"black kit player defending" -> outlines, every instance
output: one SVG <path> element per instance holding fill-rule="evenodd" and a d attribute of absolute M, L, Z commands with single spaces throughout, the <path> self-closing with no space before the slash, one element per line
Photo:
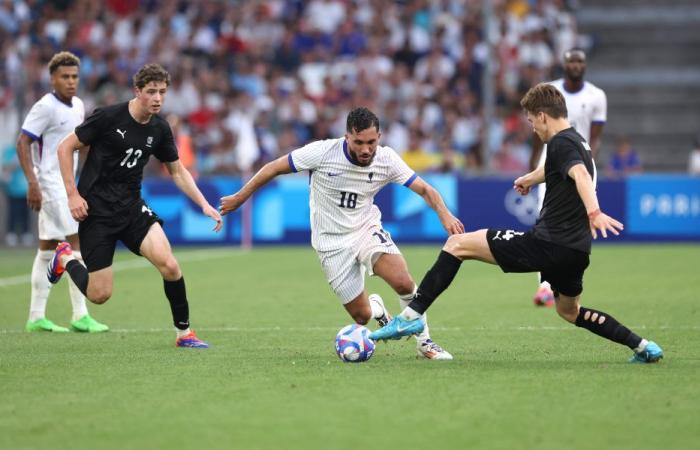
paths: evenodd
<path fill-rule="evenodd" d="M 90 301 L 97 304 L 105 303 L 111 296 L 113 284 L 112 262 L 117 241 L 121 241 L 134 253 L 147 259 L 156 267 L 163 277 L 165 294 L 169 301 L 177 334 L 176 346 L 206 348 L 208 344 L 198 339 L 189 326 L 189 312 L 184 279 L 161 225 L 162 221 L 140 196 L 144 168 L 151 154 L 164 163 L 178 188 L 202 208 L 202 212 L 217 222 L 213 230 L 220 231 L 222 223 L 220 215 L 205 199 L 190 174 L 180 163 L 172 132 L 167 122 L 157 115 L 163 104 L 169 83 L 169 74 L 158 64 L 149 64 L 140 69 L 134 76 L 135 98 L 127 102 L 98 109 L 60 143 L 58 150 L 59 163 L 72 216 L 80 223 L 79 228 L 84 266 L 73 257 L 70 244 L 66 242 L 60 243 L 49 266 L 49 280 L 56 283 L 65 270 Z M 74 151 L 88 146 L 90 149 L 77 188 L 72 170 L 72 156 Z"/>
<path fill-rule="evenodd" d="M 590 145 L 569 125 L 564 97 L 554 86 L 543 83 L 531 88 L 521 102 L 535 131 L 549 147 L 545 165 L 515 180 L 514 187 L 521 194 L 526 195 L 534 185 L 545 182 L 547 186 L 543 209 L 534 228 L 526 232 L 490 229 L 450 236 L 436 262 L 423 279 L 413 300 L 403 312 L 383 328 L 369 335 L 373 339 L 395 339 L 418 332 L 422 329 L 422 316 L 432 303 L 450 284 L 456 275 L 463 260 L 472 259 L 499 265 L 504 272 L 541 272 L 544 279 L 550 282 L 555 294 L 557 312 L 564 320 L 614 342 L 628 346 L 634 353 L 630 362 L 654 363 L 663 358 L 663 351 L 657 344 L 638 336 L 607 313 L 581 306 L 579 302 L 583 287 L 583 274 L 589 263 L 592 239 L 600 232 L 605 239 L 608 231 L 617 235 L 624 225 L 600 211 L 593 183 L 595 174 Z"/>

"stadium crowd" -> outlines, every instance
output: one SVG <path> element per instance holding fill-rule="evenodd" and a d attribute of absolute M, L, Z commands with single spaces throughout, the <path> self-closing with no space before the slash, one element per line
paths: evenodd
<path fill-rule="evenodd" d="M 517 101 L 533 83 L 553 78 L 563 52 L 576 43 L 576 23 L 564 0 L 500 0 L 492 2 L 498 26 L 486 31 L 482 23 L 482 0 L 389 1 L 385 0 L 274 0 L 244 1 L 110 0 L 95 2 L 88 0 L 4 0 L 0 5 L 0 35 L 2 58 L 0 105 L 2 146 L 13 145 L 19 123 L 28 108 L 50 88 L 45 63 L 55 51 L 68 50 L 81 57 L 81 91 L 88 112 L 95 107 L 131 98 L 131 75 L 146 62 L 159 62 L 171 72 L 172 80 L 164 110 L 177 135 L 182 161 L 198 175 L 233 174 L 247 171 L 310 140 L 343 135 L 346 113 L 354 106 L 366 106 L 377 112 L 383 124 L 383 143 L 399 151 L 415 170 L 519 173 L 527 168 L 530 133 Z M 488 38 L 494 42 L 496 114 L 487 136 L 482 119 L 482 76 L 489 53 Z"/>

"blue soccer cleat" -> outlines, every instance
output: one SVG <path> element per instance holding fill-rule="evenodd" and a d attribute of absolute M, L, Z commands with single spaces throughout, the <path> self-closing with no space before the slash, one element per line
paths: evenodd
<path fill-rule="evenodd" d="M 189 348 L 200 348 L 204 349 L 209 348 L 209 345 L 205 342 L 201 340 L 195 335 L 194 331 L 190 331 L 189 333 L 183 336 L 179 337 L 176 341 L 176 347 Z"/>
<path fill-rule="evenodd" d="M 397 340 L 404 336 L 409 336 L 421 333 L 425 327 L 422 319 L 410 320 L 403 319 L 401 316 L 397 316 L 390 321 L 387 325 L 373 332 L 369 336 L 369 338 L 376 341 L 379 340 Z"/>
<path fill-rule="evenodd" d="M 629 362 L 634 363 L 656 363 L 663 358 L 663 351 L 654 341 L 649 341 L 642 351 L 634 354 L 635 355 L 630 358 Z"/>

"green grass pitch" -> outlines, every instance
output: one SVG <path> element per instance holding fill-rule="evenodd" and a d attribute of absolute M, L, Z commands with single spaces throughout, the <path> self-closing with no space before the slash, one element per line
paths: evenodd
<path fill-rule="evenodd" d="M 540 449 L 668 449 L 696 447 L 700 434 L 700 245 L 596 245 L 586 277 L 583 304 L 606 311 L 637 332 L 661 344 L 667 357 L 658 365 L 628 365 L 629 350 L 563 322 L 552 309 L 536 309 L 530 300 L 536 285 L 535 274 L 503 275 L 497 267 L 467 261 L 450 289 L 435 303 L 429 314 L 433 338 L 456 356 L 450 363 L 416 360 L 413 340 L 378 345 L 374 357 L 365 364 L 344 364 L 337 359 L 333 346 L 336 331 L 351 321 L 328 288 L 312 248 L 200 249 L 175 249 L 187 281 L 192 325 L 213 347 L 206 351 L 175 348 L 169 309 L 158 273 L 145 262 L 127 253 L 117 254 L 114 295 L 105 306 L 90 305 L 92 315 L 113 328 L 103 335 L 28 334 L 22 330 L 28 314 L 31 251 L 2 250 L 0 254 L 0 449 L 357 449 L 535 448 Z M 439 253 L 439 246 L 401 247 L 418 282 Z M 53 288 L 47 316 L 64 327 L 69 321 L 70 310 L 66 280 Z M 381 294 L 392 312 L 398 312 L 398 301 L 380 279 L 370 279 L 367 287 Z"/>

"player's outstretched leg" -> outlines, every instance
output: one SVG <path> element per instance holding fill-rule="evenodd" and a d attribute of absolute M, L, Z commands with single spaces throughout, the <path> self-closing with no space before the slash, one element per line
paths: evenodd
<path fill-rule="evenodd" d="M 663 351 L 655 342 L 646 340 L 636 334 L 605 312 L 584 307 L 578 305 L 578 297 L 568 297 L 562 294 L 557 294 L 557 311 L 561 317 L 577 326 L 588 330 L 595 334 L 617 343 L 628 346 L 634 353 L 629 362 L 644 363 L 654 363 L 663 358 Z"/>
<path fill-rule="evenodd" d="M 76 332 L 93 333 L 98 333 L 105 332 L 109 330 L 108 326 L 99 322 L 89 315 L 86 303 L 86 299 L 84 294 L 71 278 L 68 279 L 69 291 L 73 313 L 71 324 L 71 329 Z M 83 268 L 81 252 L 74 249 L 72 253 L 77 262 L 72 264 L 78 264 Z M 71 277 L 71 270 L 65 267 Z"/>

